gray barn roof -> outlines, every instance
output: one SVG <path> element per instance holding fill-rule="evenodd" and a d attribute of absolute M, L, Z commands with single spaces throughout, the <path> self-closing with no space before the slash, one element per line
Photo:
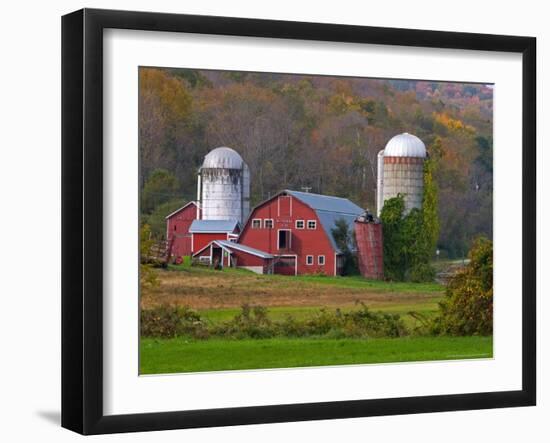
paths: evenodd
<path fill-rule="evenodd" d="M 336 228 L 336 220 L 343 219 L 347 222 L 349 229 L 354 230 L 354 222 L 357 217 L 366 211 L 346 198 L 294 191 L 290 190 L 285 190 L 286 193 L 298 199 L 313 209 L 316 213 L 335 251 L 341 252 L 336 243 L 332 234 L 332 229 Z"/>
<path fill-rule="evenodd" d="M 193 221 L 189 229 L 189 233 L 212 233 L 225 232 L 229 233 L 233 232 L 239 226 L 239 222 L 236 220 L 193 220 Z"/>

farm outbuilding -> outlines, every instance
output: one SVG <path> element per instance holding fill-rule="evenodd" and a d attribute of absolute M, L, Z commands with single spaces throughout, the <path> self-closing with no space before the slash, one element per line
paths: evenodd
<path fill-rule="evenodd" d="M 189 231 L 191 235 L 191 248 L 193 252 L 199 251 L 206 246 L 213 240 L 230 240 L 238 238 L 240 231 L 240 223 L 236 220 L 194 220 L 190 226 Z"/>
<path fill-rule="evenodd" d="M 196 202 L 192 201 L 165 217 L 167 225 L 167 230 L 166 237 L 168 245 L 171 245 L 170 254 L 173 257 L 177 257 L 190 256 L 192 252 L 192 236 L 189 230 L 193 221 L 200 217 L 200 211 Z"/>
<path fill-rule="evenodd" d="M 195 253 L 192 257 L 203 262 L 211 264 L 216 267 L 235 267 L 244 268 L 260 274 L 272 273 L 274 256 L 259 250 L 227 240 L 213 240 L 207 245 Z"/>

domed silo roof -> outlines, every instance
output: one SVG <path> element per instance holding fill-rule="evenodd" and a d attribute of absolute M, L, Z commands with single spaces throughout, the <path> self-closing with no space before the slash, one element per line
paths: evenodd
<path fill-rule="evenodd" d="M 426 158 L 426 148 L 423 142 L 416 136 L 405 132 L 395 136 L 389 140 L 384 150 L 384 157 L 413 157 Z"/>
<path fill-rule="evenodd" d="M 244 161 L 241 156 L 234 150 L 228 147 L 218 147 L 209 152 L 205 157 L 201 168 L 211 168 L 234 169 L 242 169 Z"/>

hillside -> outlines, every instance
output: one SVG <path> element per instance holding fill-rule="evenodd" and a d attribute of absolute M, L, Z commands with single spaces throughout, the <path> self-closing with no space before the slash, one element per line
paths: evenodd
<path fill-rule="evenodd" d="M 461 257 L 467 250 L 472 238 L 480 234 L 492 237 L 492 153 L 493 89 L 487 85 L 438 82 L 212 71 L 140 68 L 140 182 L 142 193 L 141 215 L 159 237 L 164 235 L 164 216 L 187 201 L 196 198 L 196 173 L 204 155 L 214 147 L 226 145 L 237 149 L 251 168 L 251 205 L 255 204 L 284 188 L 297 189 L 308 186 L 312 192 L 347 197 L 363 207 L 374 209 L 377 154 L 391 137 L 402 132 L 414 133 L 424 141 L 429 151 L 437 146 L 442 155 L 441 166 L 435 178 L 439 187 L 439 213 L 441 221 L 439 248 L 451 257 Z"/>

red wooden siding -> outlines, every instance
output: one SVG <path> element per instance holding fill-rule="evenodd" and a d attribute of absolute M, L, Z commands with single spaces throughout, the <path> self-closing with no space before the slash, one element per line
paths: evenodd
<path fill-rule="evenodd" d="M 193 233 L 192 236 L 193 252 L 200 250 L 214 240 L 228 240 L 228 234 L 224 232 L 219 233 Z"/>
<path fill-rule="evenodd" d="M 191 235 L 188 231 L 193 220 L 197 219 L 197 207 L 194 203 L 190 203 L 179 210 L 170 215 L 167 221 L 167 235 L 168 245 L 173 240 L 171 253 L 172 257 L 177 257 L 190 256 L 192 252 L 191 245 Z"/>
<path fill-rule="evenodd" d="M 370 223 L 355 221 L 355 232 L 358 252 L 357 253 L 359 269 L 362 275 L 367 278 L 378 279 L 383 279 L 384 275 L 383 264 L 383 244 L 382 223 Z"/>

